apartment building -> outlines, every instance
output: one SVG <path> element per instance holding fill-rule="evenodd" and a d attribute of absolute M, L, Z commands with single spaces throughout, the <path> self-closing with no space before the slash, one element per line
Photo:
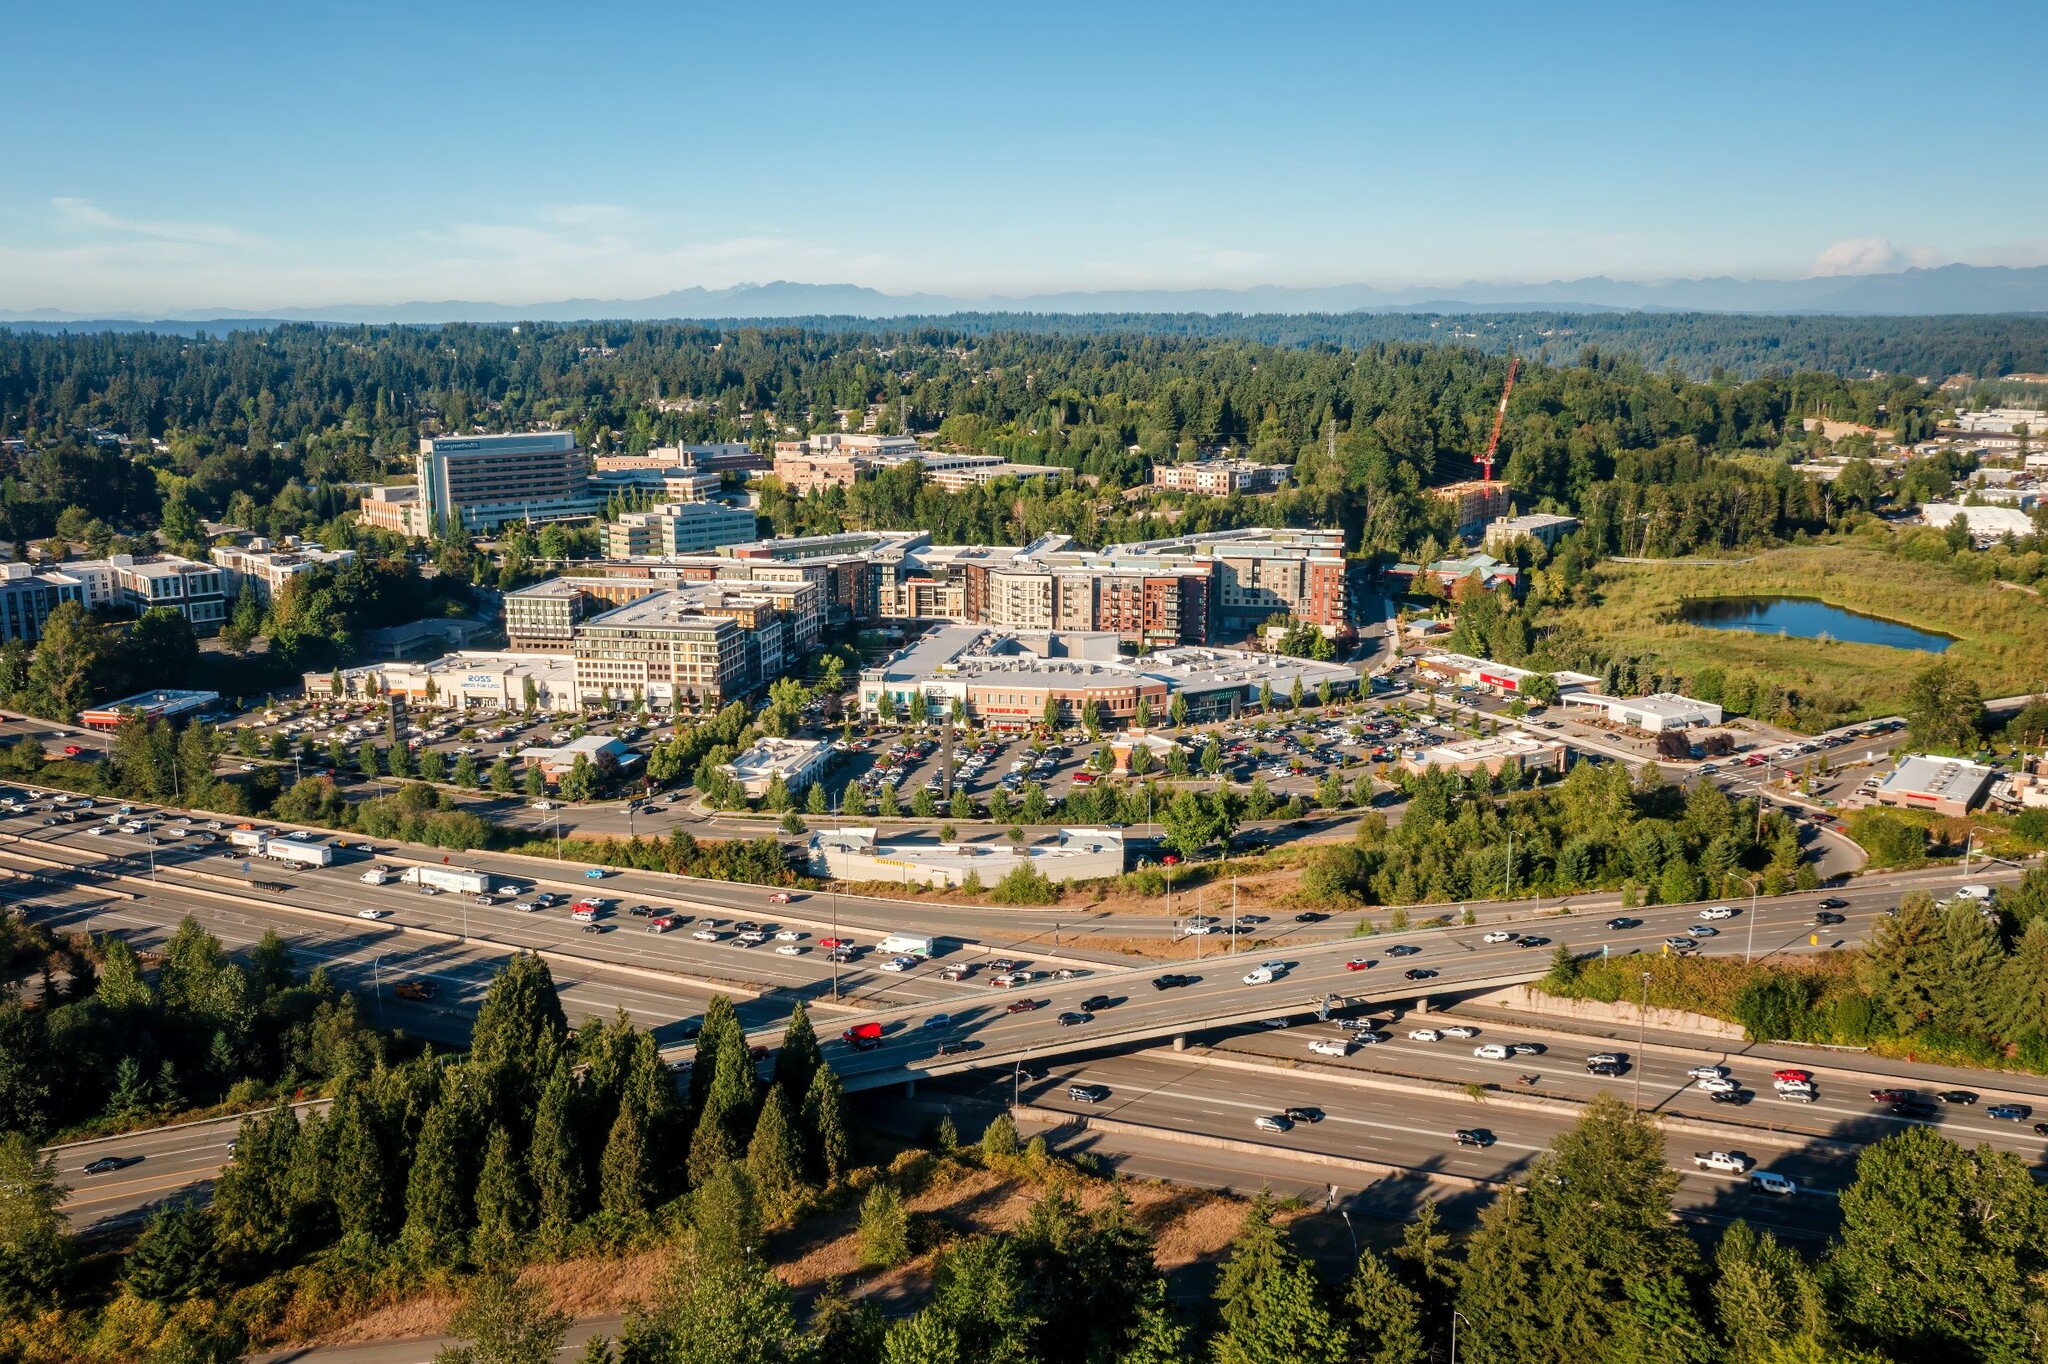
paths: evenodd
<path fill-rule="evenodd" d="M 1437 487 L 1429 490 L 1436 499 L 1452 506 L 1457 535 L 1469 541 L 1478 538 L 1488 523 L 1498 518 L 1513 515 L 1509 485 L 1497 480 L 1470 480 Z"/>
<path fill-rule="evenodd" d="M 90 609 L 107 609 L 139 613 L 159 606 L 176 610 L 201 634 L 218 628 L 227 618 L 232 603 L 222 568 L 172 555 L 119 555 L 106 559 L 67 561 L 48 570 L 76 583 L 82 603 Z"/>
<path fill-rule="evenodd" d="M 418 460 L 420 498 L 428 526 L 451 525 L 475 532 L 489 532 L 510 521 L 553 519 L 593 514 L 598 504 L 589 480 L 589 461 L 572 431 L 434 437 L 421 439 Z"/>
<path fill-rule="evenodd" d="M 639 697 L 663 709 L 713 709 L 747 692 L 747 646 L 741 626 L 730 617 L 704 615 L 690 609 L 675 593 L 658 593 L 586 620 L 577 630 L 572 647 L 577 692 L 586 704 Z"/>
<path fill-rule="evenodd" d="M 1217 496 L 1261 494 L 1276 491 L 1285 485 L 1292 466 L 1260 464 L 1245 460 L 1218 458 L 1181 464 L 1156 464 L 1153 468 L 1152 486 L 1162 490 L 1196 493 Z"/>
<path fill-rule="evenodd" d="M 1209 617 L 1222 629 L 1235 631 L 1253 627 L 1280 613 L 1317 627 L 1333 638 L 1355 635 L 1354 580 L 1360 568 L 1344 559 L 1342 531 L 1255 527 L 1109 547 L 1101 555 L 1107 560 L 1213 565 L 1213 582 L 1209 596 Z"/>
<path fill-rule="evenodd" d="M 373 487 L 366 492 L 359 502 L 358 520 L 364 525 L 410 537 L 427 538 L 433 531 L 417 484 Z"/>
<path fill-rule="evenodd" d="M 705 501 L 684 501 L 622 516 L 606 525 L 607 553 L 616 559 L 698 553 L 755 540 L 761 526 L 753 509 Z"/>
<path fill-rule="evenodd" d="M 80 581 L 57 570 L 34 571 L 27 563 L 0 564 L 0 641 L 18 640 L 31 644 L 39 642 L 49 616 L 63 601 L 74 601 L 86 606 L 85 589 Z"/>
<path fill-rule="evenodd" d="M 240 547 L 217 546 L 210 551 L 210 559 L 224 572 L 226 590 L 231 597 L 238 597 L 244 584 L 251 587 L 260 601 L 267 604 L 282 592 L 291 579 L 322 566 L 339 567 L 354 560 L 355 550 L 330 551 L 319 545 L 305 545 L 289 539 L 279 545 L 260 537 Z"/>

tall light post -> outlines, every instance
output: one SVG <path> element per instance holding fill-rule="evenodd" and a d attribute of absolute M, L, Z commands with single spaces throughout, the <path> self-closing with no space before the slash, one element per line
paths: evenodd
<path fill-rule="evenodd" d="M 1638 1049 L 1633 1059 L 1634 1077 L 1634 1108 L 1641 1110 L 1641 1091 L 1647 1007 L 1647 993 L 1651 975 L 1650 971 L 1642 971 L 1642 991 L 1638 1019 Z"/>
<path fill-rule="evenodd" d="M 1452 1313 L 1453 1318 L 1451 1335 L 1450 1364 L 1455 1364 L 1457 1349 L 1457 1333 L 1458 1323 L 1464 1319 L 1469 1326 L 1469 1319 L 1463 1318 L 1462 1314 L 1454 1309 Z"/>
<path fill-rule="evenodd" d="M 1732 878 L 1747 885 L 1751 891 L 1751 902 L 1746 933 L 1745 954 L 1745 964 L 1751 963 L 1755 928 L 1759 905 L 1758 894 L 1760 887 L 1760 878 L 1749 878 L 1736 873 L 1730 872 Z"/>
<path fill-rule="evenodd" d="M 833 997 L 836 1002 L 840 997 L 840 956 L 839 933 L 837 915 L 839 895 L 835 888 L 831 895 L 832 935 L 835 943 L 829 951 L 833 974 Z"/>
<path fill-rule="evenodd" d="M 384 1023 L 384 1013 L 380 966 L 382 953 L 373 956 L 373 992 L 377 1007 L 379 1026 L 382 1027 Z"/>
<path fill-rule="evenodd" d="M 563 860 L 561 822 L 559 807 L 553 813 L 556 850 L 558 863 Z"/>

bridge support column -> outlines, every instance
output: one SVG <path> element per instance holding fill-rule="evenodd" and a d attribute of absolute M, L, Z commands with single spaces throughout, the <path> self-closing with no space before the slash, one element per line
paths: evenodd
<path fill-rule="evenodd" d="M 903 1089 L 904 1097 L 909 1098 L 914 1097 L 916 1093 L 917 1081 L 913 1078 L 904 1081 Z"/>
<path fill-rule="evenodd" d="M 1187 1038 L 1185 1034 L 1178 1034 L 1173 1037 L 1173 1050 L 1177 1052 L 1185 1052 L 1187 1044 Z"/>
<path fill-rule="evenodd" d="M 1419 996 L 1415 1002 L 1416 1013 L 1427 1015 L 1431 1010 L 1431 998 L 1427 996 Z"/>

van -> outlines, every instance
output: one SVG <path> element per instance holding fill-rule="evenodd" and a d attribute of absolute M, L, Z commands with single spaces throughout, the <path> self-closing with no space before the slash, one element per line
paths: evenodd
<path fill-rule="evenodd" d="M 1996 893 L 1991 886 L 1980 884 L 1966 884 L 1959 887 L 1955 893 L 1955 898 L 1988 903 L 1994 899 Z"/>
<path fill-rule="evenodd" d="M 1479 1045 L 1474 1051 L 1474 1056 L 1480 1059 L 1497 1060 L 1507 1060 L 1510 1054 L 1508 1047 L 1502 1044 L 1493 1043 Z"/>

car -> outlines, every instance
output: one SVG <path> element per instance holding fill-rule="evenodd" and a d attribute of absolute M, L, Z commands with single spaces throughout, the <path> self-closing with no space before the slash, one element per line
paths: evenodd
<path fill-rule="evenodd" d="M 1749 1103 L 1753 1097 L 1750 1091 L 1739 1089 L 1713 1092 L 1707 1095 L 1710 1101 L 1721 1104 L 1741 1105 Z"/>
<path fill-rule="evenodd" d="M 584 879 L 595 880 L 602 880 L 609 874 L 606 868 L 590 867 L 583 874 Z"/>
<path fill-rule="evenodd" d="M 779 945 L 774 949 L 776 954 L 788 957 L 796 957 L 806 954 L 809 948 L 801 944 L 785 943 Z"/>
<path fill-rule="evenodd" d="M 1242 983 L 1246 985 L 1254 985 L 1272 983 L 1275 979 L 1275 973 L 1268 967 L 1260 966 L 1245 974 L 1242 978 Z"/>
<path fill-rule="evenodd" d="M 806 935 L 803 931 L 794 929 L 780 929 L 774 935 L 777 941 L 784 942 L 794 942 L 801 941 Z"/>
<path fill-rule="evenodd" d="M 1624 1066 L 1617 1062 L 1587 1062 L 1587 1073 L 1592 1076 L 1608 1078 L 1618 1077 L 1624 1073 Z"/>
<path fill-rule="evenodd" d="M 1704 1078 L 1696 1081 L 1697 1087 L 1702 1091 L 1708 1093 L 1728 1092 L 1740 1087 L 1738 1082 L 1730 1077 L 1718 1077 Z"/>
<path fill-rule="evenodd" d="M 1800 1068 L 1781 1068 L 1773 1072 L 1773 1081 L 1799 1083 L 1810 1083 L 1814 1077 L 1810 1072 Z"/>
<path fill-rule="evenodd" d="M 1030 1013 L 1044 1006 L 1042 1001 L 1025 998 L 1013 1001 L 1006 1007 L 1006 1012 L 1011 1014 Z"/>
<path fill-rule="evenodd" d="M 898 956 L 880 964 L 879 969 L 885 972 L 894 973 L 904 973 L 914 968 L 917 963 L 915 959 L 907 956 Z"/>
<path fill-rule="evenodd" d="M 1016 971 L 1020 967 L 1021 963 L 1005 958 L 998 958 L 987 962 L 987 968 L 991 973 L 1000 974 L 1005 974 Z M 842 945 L 841 940 L 835 939 L 825 939 L 822 945 L 829 947 Z M 849 941 L 843 945 L 852 945 Z"/>
<path fill-rule="evenodd" d="M 967 1052 L 978 1044 L 963 1039 L 951 1038 L 941 1042 L 937 1049 L 937 1054 L 941 1056 L 950 1056 Z"/>
<path fill-rule="evenodd" d="M 1153 979 L 1152 984 L 1155 990 L 1163 991 L 1169 989 L 1185 987 L 1195 982 L 1195 977 L 1179 973 L 1167 973 Z"/>
<path fill-rule="evenodd" d="M 2033 1125 L 2032 1131 L 2038 1136 L 2048 1137 L 2048 1122 L 2036 1122 Z"/>
<path fill-rule="evenodd" d="M 2030 1106 L 2023 1104 L 2002 1103 L 1989 1106 L 1985 1110 L 1985 1116 L 1996 1120 L 2025 1121 L 2031 1114 Z"/>
<path fill-rule="evenodd" d="M 949 1029 L 952 1025 L 952 1019 L 949 1013 L 940 1012 L 932 1015 L 925 1019 L 921 1026 L 927 1030 Z"/>
<path fill-rule="evenodd" d="M 1817 911 L 1812 917 L 1811 922 L 1817 926 L 1829 926 L 1838 925 L 1846 921 L 1842 914 L 1825 911 Z"/>
<path fill-rule="evenodd" d="M 1349 971 L 1360 971 L 1372 968 L 1375 964 L 1373 960 L 1362 957 L 1348 959 L 1345 964 L 1345 969 Z"/>
<path fill-rule="evenodd" d="M 1441 1029 L 1444 1037 L 1452 1039 L 1468 1040 L 1479 1035 L 1479 1029 L 1468 1025 L 1453 1025 Z"/>
<path fill-rule="evenodd" d="M 1111 1092 L 1105 1085 L 1080 1083 L 1070 1085 L 1066 1093 L 1070 1101 L 1093 1104 L 1106 1100 Z"/>
<path fill-rule="evenodd" d="M 1733 918 L 1736 912 L 1733 908 L 1723 905 L 1712 905 L 1701 909 L 1697 916 L 1704 921 L 1715 921 Z"/>
<path fill-rule="evenodd" d="M 1828 897 L 1818 901 L 1818 907 L 1823 910 L 1839 910 L 1848 907 L 1847 901 L 1838 897 Z"/>
<path fill-rule="evenodd" d="M 610 931 L 612 925 L 599 923 L 588 923 L 581 926 L 579 931 L 587 935 L 602 934 Z"/>
<path fill-rule="evenodd" d="M 357 911 L 357 918 L 368 920 L 380 920 L 390 915 L 391 911 L 380 908 L 367 908 Z"/>
<path fill-rule="evenodd" d="M 1305 911 L 1294 915 L 1294 922 L 1309 924 L 1324 922 L 1329 916 L 1323 913 L 1314 911 Z"/>
<path fill-rule="evenodd" d="M 1536 935 L 1523 935 L 1516 940 L 1516 945 L 1523 948 L 1531 948 L 1547 946 L 1552 941 L 1547 937 Z"/>
<path fill-rule="evenodd" d="M 1294 1124 L 1292 1120 L 1284 1114 L 1275 1114 L 1271 1115 L 1261 1115 L 1254 1119 L 1254 1126 L 1258 1131 L 1278 1134 L 1290 1131 Z"/>
<path fill-rule="evenodd" d="M 819 946 L 828 950 L 834 950 L 844 948 L 851 948 L 855 946 L 853 940 L 836 937 L 827 937 L 819 940 Z M 992 963 L 990 969 L 997 969 Z"/>
<path fill-rule="evenodd" d="M 1934 1097 L 1938 1102 L 1949 1105 L 1959 1105 L 1964 1106 L 1977 1104 L 1979 1097 L 1976 1093 L 1964 1090 L 1952 1090 L 1937 1092 Z"/>
<path fill-rule="evenodd" d="M 1063 1011 L 1056 1018 L 1057 1025 L 1061 1027 L 1070 1027 L 1084 1024 L 1092 1021 L 1092 1015 L 1083 1012 L 1073 1011 Z"/>
<path fill-rule="evenodd" d="M 1547 1051 L 1547 1044 L 1527 1041 L 1508 1044 L 1512 1055 L 1544 1055 Z"/>
<path fill-rule="evenodd" d="M 1442 1039 L 1443 1033 L 1436 1029 L 1426 1028 L 1409 1030 L 1407 1035 L 1410 1040 L 1425 1042 L 1435 1042 Z"/>
<path fill-rule="evenodd" d="M 1687 953 L 1696 951 L 1698 945 L 1696 940 L 1690 937 L 1668 937 L 1663 940 L 1663 946 L 1670 951 L 1678 953 Z"/>
<path fill-rule="evenodd" d="M 1438 972 L 1432 969 L 1420 968 L 1412 968 L 1404 972 L 1404 978 L 1410 981 L 1419 981 L 1433 978 L 1437 976 Z"/>
<path fill-rule="evenodd" d="M 1494 1144 L 1496 1139 L 1490 1130 L 1481 1128 L 1457 1129 L 1453 1135 L 1457 1146 L 1482 1149 Z"/>
<path fill-rule="evenodd" d="M 1418 954 L 1421 949 L 1416 946 L 1408 944 L 1398 944 L 1388 948 L 1386 954 L 1390 957 L 1398 958 Z"/>
<path fill-rule="evenodd" d="M 1718 936 L 1719 930 L 1708 924 L 1696 924 L 1688 927 L 1687 932 L 1690 936 L 1696 939 L 1704 939 Z"/>
<path fill-rule="evenodd" d="M 1517 934 L 1504 930 L 1495 930 L 1482 935 L 1482 942 L 1489 944 L 1505 943 L 1516 939 Z"/>
<path fill-rule="evenodd" d="M 787 892 L 775 892 L 768 897 L 767 902 L 771 904 L 784 905 L 791 903 L 791 895 Z"/>
<path fill-rule="evenodd" d="M 1868 1091 L 1871 1102 L 1889 1105 L 1911 1102 L 1917 1097 L 1910 1091 L 1896 1088 L 1881 1088 Z"/>
<path fill-rule="evenodd" d="M 1315 1054 L 1341 1057 L 1348 1056 L 1351 1044 L 1349 1040 L 1342 1038 L 1312 1040 L 1309 1044 L 1309 1050 Z"/>
<path fill-rule="evenodd" d="M 1812 1087 L 1789 1086 L 1777 1089 L 1777 1096 L 1783 1101 L 1799 1103 L 1812 1103 L 1817 1101 L 1817 1094 Z"/>
<path fill-rule="evenodd" d="M 83 1173 L 93 1175 L 114 1172 L 140 1161 L 142 1157 L 105 1156 L 94 1160 L 83 1167 Z"/>
<path fill-rule="evenodd" d="M 1321 1122 L 1325 1115 L 1322 1109 L 1311 1106 L 1289 1106 L 1284 1112 L 1284 1116 L 1293 1122 L 1313 1124 Z"/>
<path fill-rule="evenodd" d="M 1769 1171 L 1757 1170 L 1750 1173 L 1750 1186 L 1754 1191 L 1775 1196 L 1788 1197 L 1797 1193 L 1796 1182 L 1785 1176 Z"/>
<path fill-rule="evenodd" d="M 1697 1080 L 1712 1078 L 1722 1078 L 1730 1074 L 1729 1068 L 1723 1065 L 1708 1063 L 1694 1066 L 1687 1071 L 1688 1078 Z"/>
<path fill-rule="evenodd" d="M 1487 1043 L 1474 1049 L 1474 1056 L 1479 1059 L 1498 1060 L 1507 1060 L 1511 1054 L 1510 1049 L 1505 1044 Z"/>
<path fill-rule="evenodd" d="M 1091 1014 L 1113 1007 L 1114 1001 L 1109 995 L 1097 994 L 1084 999 L 1080 1005 L 1081 1011 Z"/>

